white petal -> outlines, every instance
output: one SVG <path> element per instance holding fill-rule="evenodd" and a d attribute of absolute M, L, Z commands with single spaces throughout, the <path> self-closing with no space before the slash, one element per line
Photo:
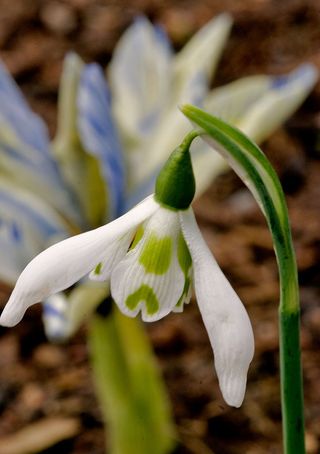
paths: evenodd
<path fill-rule="evenodd" d="M 198 303 L 210 340 L 214 353 L 216 370 L 221 390 L 225 400 L 230 405 L 239 407 L 243 400 L 245 391 L 248 368 L 254 354 L 254 339 L 251 324 L 247 312 L 213 257 L 204 240 L 197 225 L 192 209 L 179 213 L 183 233 L 193 261 L 195 291 Z"/>
<path fill-rule="evenodd" d="M 127 315 L 133 317 L 141 311 L 143 321 L 153 321 L 161 319 L 175 307 L 183 291 L 185 279 L 182 268 L 179 263 L 177 251 L 178 238 L 181 233 L 179 219 L 177 213 L 169 209 L 161 208 L 143 225 L 143 233 L 140 240 L 112 272 L 111 279 L 111 292 L 112 296 L 122 312 Z"/>
<path fill-rule="evenodd" d="M 118 238 L 142 222 L 158 209 L 159 205 L 151 196 L 124 215 L 111 223 L 99 228 L 70 238 L 52 246 L 33 259 L 21 274 L 8 302 L 3 311 L 0 318 L 0 324 L 7 326 L 12 326 L 18 323 L 23 316 L 26 309 L 31 305 L 41 301 L 49 296 L 70 286 L 92 270 L 98 263 L 104 259 L 106 249 Z"/>

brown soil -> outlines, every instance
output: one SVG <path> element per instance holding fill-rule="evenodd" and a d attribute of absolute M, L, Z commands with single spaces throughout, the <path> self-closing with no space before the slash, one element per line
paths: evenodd
<path fill-rule="evenodd" d="M 196 303 L 189 305 L 183 314 L 173 315 L 148 327 L 169 391 L 181 441 L 177 454 L 252 454 L 281 453 L 281 419 L 279 397 L 277 310 L 279 294 L 277 268 L 270 238 L 265 222 L 256 204 L 233 173 L 227 173 L 220 177 L 194 207 L 203 232 L 219 263 L 248 308 L 255 332 L 256 350 L 248 379 L 248 387 L 244 404 L 239 410 L 225 406 L 219 391 L 214 371 L 212 354 Z M 177 49 L 182 45 L 191 34 L 214 15 L 224 10 L 233 13 L 235 24 L 215 80 L 217 86 L 245 75 L 257 73 L 282 73 L 305 61 L 312 61 L 320 67 L 320 0 L 225 0 L 187 1 L 145 0 L 111 1 L 85 0 L 53 1 L 27 0 L 0 0 L 0 41 L 1 57 L 22 88 L 33 108 L 45 118 L 53 132 L 55 128 L 56 97 L 63 56 L 67 50 L 74 49 L 87 61 L 96 60 L 104 65 L 108 64 L 114 44 L 135 15 L 142 13 L 165 26 Z M 88 367 L 84 328 L 64 347 L 46 344 L 38 307 L 30 310 L 22 323 L 13 330 L 0 329 L 0 438 L 26 427 L 37 430 L 32 424 L 43 419 L 49 426 L 65 418 L 71 423 L 67 440 L 55 444 L 43 453 L 102 454 L 104 439 L 101 417 L 95 397 Z M 300 111 L 262 146 L 264 150 L 278 171 L 287 196 L 300 274 L 302 313 L 302 337 L 305 389 L 307 441 L 308 454 L 320 453 L 320 260 L 320 163 L 319 159 L 320 89 L 319 84 Z M 4 301 L 10 289 L 2 287 L 0 297 Z"/>

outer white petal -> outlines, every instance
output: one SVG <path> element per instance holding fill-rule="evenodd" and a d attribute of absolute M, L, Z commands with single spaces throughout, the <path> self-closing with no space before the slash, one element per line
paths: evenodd
<path fill-rule="evenodd" d="M 210 340 L 214 353 L 216 370 L 218 377 L 221 391 L 226 402 L 231 406 L 239 407 L 243 400 L 245 391 L 248 368 L 254 354 L 254 339 L 251 324 L 246 311 L 240 300 L 232 288 L 213 257 L 204 240 L 197 225 L 192 209 L 179 214 L 183 233 L 193 261 L 195 290 L 198 303 Z"/>
<path fill-rule="evenodd" d="M 168 314 L 176 305 L 183 291 L 185 279 L 183 272 L 179 264 L 177 250 L 178 237 L 181 233 L 179 219 L 177 213 L 169 209 L 161 208 L 143 225 L 144 231 L 142 237 L 135 247 L 129 251 L 112 272 L 111 279 L 111 292 L 112 296 L 122 312 L 131 317 L 135 317 L 141 310 L 142 320 L 149 322 L 159 320 Z M 161 272 L 156 269 L 165 255 L 165 264 Z M 129 297 L 133 300 L 137 298 L 136 302 L 132 308 L 128 302 Z M 148 267 L 141 257 L 147 258 Z M 154 241 L 152 248 L 149 241 Z M 149 300 L 151 305 L 147 304 Z M 145 295 L 150 292 L 149 296 Z"/>
<path fill-rule="evenodd" d="M 111 223 L 99 228 L 70 238 L 54 245 L 41 253 L 30 262 L 20 276 L 8 302 L 3 311 L 0 318 L 0 324 L 7 326 L 12 326 L 18 323 L 23 316 L 25 311 L 29 306 L 45 299 L 49 296 L 70 286 L 89 272 L 101 261 L 105 258 L 106 250 L 115 240 L 142 222 L 157 210 L 159 206 L 151 196 L 124 215 Z"/>

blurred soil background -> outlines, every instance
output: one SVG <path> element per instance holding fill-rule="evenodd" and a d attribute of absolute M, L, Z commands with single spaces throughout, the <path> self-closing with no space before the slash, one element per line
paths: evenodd
<path fill-rule="evenodd" d="M 181 442 L 175 454 L 251 454 L 282 453 L 279 390 L 277 308 L 279 294 L 277 268 L 271 241 L 265 222 L 254 200 L 235 175 L 230 172 L 218 178 L 204 196 L 195 203 L 195 210 L 203 232 L 219 263 L 246 305 L 254 327 L 256 350 L 248 379 L 248 387 L 244 404 L 240 409 L 228 408 L 222 400 L 213 368 L 212 352 L 195 301 L 187 307 L 183 314 L 175 314 L 147 327 L 169 390 Z M 292 69 L 304 61 L 314 62 L 320 69 L 320 0 L 202 0 L 131 0 L 125 1 L 71 0 L 67 1 L 13 0 L 0 0 L 0 55 L 26 96 L 33 109 L 45 118 L 53 135 L 55 128 L 57 92 L 63 57 L 68 50 L 76 50 L 85 61 L 97 61 L 105 67 L 111 58 L 113 48 L 120 35 L 136 16 L 142 13 L 164 26 L 178 50 L 191 35 L 216 14 L 225 11 L 232 13 L 235 23 L 213 83 L 218 86 L 243 76 L 259 73 L 280 74 Z M 26 454 L 31 452 L 28 443 L 38 438 L 39 452 L 66 454 L 102 454 L 104 450 L 104 436 L 101 416 L 95 398 L 87 359 L 88 353 L 85 341 L 85 327 L 65 346 L 50 345 L 45 341 L 39 306 L 29 310 L 22 323 L 12 330 L 0 329 L 0 454 Z M 302 311 L 302 340 L 305 386 L 307 450 L 309 454 L 320 453 L 320 135 L 320 83 L 315 90 L 299 111 L 262 146 L 280 175 L 287 196 L 300 274 Z M 1 287 L 1 300 L 6 301 L 9 289 Z"/>

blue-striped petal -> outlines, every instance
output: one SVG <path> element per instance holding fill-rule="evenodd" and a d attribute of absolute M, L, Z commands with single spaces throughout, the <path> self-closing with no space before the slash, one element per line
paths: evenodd
<path fill-rule="evenodd" d="M 10 284 L 14 284 L 17 278 L 23 269 L 33 257 L 51 244 L 68 236 L 72 233 L 66 224 L 58 214 L 47 204 L 39 197 L 25 190 L 19 189 L 11 183 L 2 179 L 0 182 L 0 247 L 1 251 L 0 260 L 0 280 L 4 281 Z"/>
<path fill-rule="evenodd" d="M 0 61 L 0 111 L 1 119 L 5 119 L 15 132 L 22 142 L 39 151 L 45 154 L 49 155 L 48 146 L 48 134 L 46 126 L 39 116 L 32 112 L 22 94 L 12 78 L 2 63 Z"/>
<path fill-rule="evenodd" d="M 109 198 L 109 218 L 111 219 L 116 217 L 123 212 L 123 201 L 125 182 L 123 155 L 117 132 L 115 128 L 111 114 L 110 101 L 110 97 L 108 89 L 102 69 L 96 64 L 90 64 L 83 69 L 80 80 L 78 92 L 78 121 L 79 133 L 85 149 L 96 158 L 99 162 L 106 186 L 106 191 Z"/>
<path fill-rule="evenodd" d="M 171 71 L 172 51 L 166 35 L 160 27 L 155 27 L 144 17 L 138 17 L 132 26 L 128 28 L 119 41 L 114 51 L 113 57 L 109 67 L 111 89 L 113 96 L 113 111 L 125 143 L 126 147 L 130 147 L 151 135 L 159 120 L 167 103 L 171 102 L 170 92 L 171 86 Z"/>
<path fill-rule="evenodd" d="M 16 152 L 24 162 L 30 161 L 33 166 L 37 165 L 39 170 L 46 172 L 47 178 L 58 184 L 62 184 L 60 178 L 56 163 L 53 157 L 50 153 L 49 138 L 47 129 L 41 118 L 30 109 L 22 93 L 2 63 L 0 61 L 0 136 L 3 142 L 8 142 L 8 145 L 18 143 L 23 144 L 23 146 L 16 146 Z"/>
<path fill-rule="evenodd" d="M 288 74 L 274 77 L 265 75 L 250 76 L 235 81 L 225 86 L 217 88 L 210 93 L 204 104 L 207 111 L 235 125 L 257 143 L 260 143 L 270 135 L 294 112 L 309 94 L 318 79 L 318 72 L 314 65 L 305 64 Z M 193 161 L 197 184 L 197 194 L 199 195 L 206 189 L 216 176 L 227 168 L 227 163 L 218 153 L 214 154 L 207 144 L 199 142 L 194 145 Z"/>
<path fill-rule="evenodd" d="M 98 160 L 84 149 L 84 145 L 80 137 L 78 127 L 78 93 L 81 75 L 85 65 L 77 55 L 73 53 L 68 53 L 64 61 L 59 90 L 57 132 L 52 144 L 53 151 L 59 163 L 60 168 L 64 178 L 71 189 L 76 199 L 76 204 L 81 212 L 82 216 L 82 221 L 81 226 L 84 230 L 91 227 L 96 227 L 101 224 L 105 218 L 106 208 L 106 200 L 104 188 L 104 182 L 100 170 Z"/>
<path fill-rule="evenodd" d="M 30 109 L 21 92 L 1 62 L 0 63 L 0 166 L 1 172 L 14 181 L 18 185 L 40 194 L 67 217 L 71 218 L 73 222 L 79 223 L 79 217 L 74 207 L 73 200 L 67 188 L 51 151 L 47 129 L 41 118 Z"/>
<path fill-rule="evenodd" d="M 78 225 L 81 221 L 80 216 L 73 201 L 72 195 L 69 191 L 61 178 L 50 178 L 50 173 L 44 160 L 39 159 L 38 153 L 33 149 L 15 139 L 14 137 L 7 140 L 2 136 L 0 130 L 0 179 L 5 178 L 10 179 L 18 187 L 23 188 L 37 195 L 41 194 L 41 198 L 65 216 L 72 223 Z"/>
<path fill-rule="evenodd" d="M 270 77 L 270 87 L 263 97 L 257 100 L 242 117 L 236 125 L 255 142 L 260 143 L 264 140 L 290 116 L 302 103 L 310 93 L 319 78 L 319 71 L 313 64 L 303 64 L 293 71 L 286 75 L 273 77 Z"/>

